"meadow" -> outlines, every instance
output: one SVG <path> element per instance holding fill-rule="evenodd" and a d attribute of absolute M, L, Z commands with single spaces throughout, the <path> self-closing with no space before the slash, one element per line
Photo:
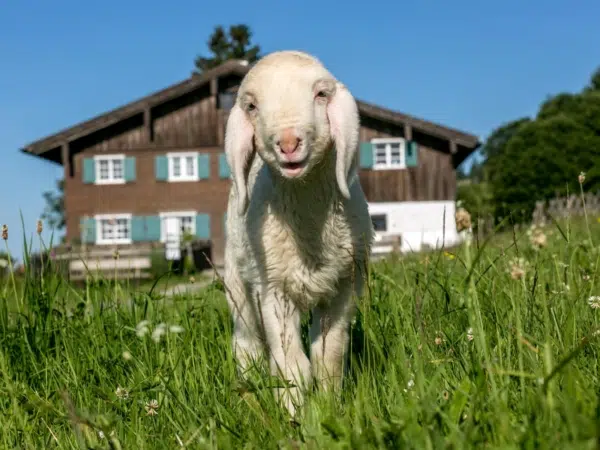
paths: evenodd
<path fill-rule="evenodd" d="M 503 232 L 482 243 L 474 239 L 457 248 L 401 257 L 395 256 L 372 264 L 352 333 L 347 377 L 340 395 L 326 395 L 316 390 L 310 394 L 300 416 L 292 421 L 276 403 L 269 387 L 277 383 L 259 366 L 245 382 L 238 377 L 231 351 L 231 323 L 219 278 L 203 290 L 167 301 L 156 287 L 137 288 L 109 281 L 76 288 L 57 275 L 49 260 L 41 276 L 32 273 L 0 279 L 0 447 L 8 449 L 143 449 L 410 448 L 414 449 L 533 448 L 587 449 L 600 448 L 599 357 L 600 297 L 598 265 L 600 261 L 600 223 L 593 217 L 586 221 L 552 223 L 540 229 Z"/>

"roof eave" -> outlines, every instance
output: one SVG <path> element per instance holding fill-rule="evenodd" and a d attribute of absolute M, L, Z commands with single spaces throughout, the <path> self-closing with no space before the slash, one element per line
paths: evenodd
<path fill-rule="evenodd" d="M 90 119 L 33 142 L 22 148 L 21 151 L 49 160 L 43 155 L 50 150 L 84 135 L 126 119 L 144 112 L 145 108 L 150 108 L 201 87 L 215 78 L 233 74 L 244 76 L 253 66 L 242 60 L 231 60 L 200 75 L 194 75 L 182 81 L 94 117 Z M 469 155 L 482 144 L 476 136 L 454 129 L 357 99 L 360 113 L 386 122 L 400 124 L 407 123 L 414 128 L 420 131 L 442 139 L 455 141 L 459 145 L 470 149 Z"/>
<path fill-rule="evenodd" d="M 48 157 L 44 154 L 48 152 L 40 153 L 32 152 L 30 148 L 27 147 L 23 147 L 19 149 L 20 152 L 32 157 L 39 158 L 52 163 L 56 164 L 60 166 L 64 166 L 62 160 L 59 161 Z"/>
<path fill-rule="evenodd" d="M 358 103 L 362 113 L 368 116 L 393 123 L 407 123 L 414 128 L 431 135 L 446 140 L 451 140 L 465 147 L 474 149 L 481 144 L 477 136 L 452 128 L 416 117 L 412 116 L 357 99 Z"/>
<path fill-rule="evenodd" d="M 196 89 L 204 85 L 214 78 L 221 76 L 232 74 L 244 75 L 249 69 L 247 62 L 242 60 L 230 60 L 199 75 L 194 75 L 182 81 L 121 106 L 59 131 L 30 143 L 23 148 L 26 152 L 40 156 L 52 148 L 56 147 L 67 141 L 75 139 L 89 127 L 93 128 L 95 123 L 105 120 L 108 122 L 99 126 L 108 126 L 113 123 L 141 113 L 147 108 L 168 101 L 181 95 L 181 91 L 186 91 L 190 89 Z M 111 121 L 110 117 L 119 114 L 123 116 Z"/>

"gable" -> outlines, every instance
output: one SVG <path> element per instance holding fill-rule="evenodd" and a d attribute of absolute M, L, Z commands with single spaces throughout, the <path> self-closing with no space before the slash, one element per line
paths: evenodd
<path fill-rule="evenodd" d="M 20 150 L 63 165 L 63 157 L 91 148 L 104 149 L 167 147 L 184 147 L 222 145 L 226 115 L 242 78 L 249 69 L 246 61 L 232 60 L 206 72 L 202 75 L 193 75 L 188 79 L 128 104 L 29 144 Z M 452 153 L 458 164 L 481 144 L 476 136 L 357 99 L 361 120 L 365 123 L 384 127 L 401 128 L 408 131 L 415 140 L 424 142 L 429 147 Z"/>

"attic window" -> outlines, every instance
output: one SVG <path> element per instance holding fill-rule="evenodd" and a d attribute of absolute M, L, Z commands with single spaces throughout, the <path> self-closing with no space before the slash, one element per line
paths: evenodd
<path fill-rule="evenodd" d="M 386 169 L 402 169 L 406 168 L 406 141 L 402 138 L 376 138 L 371 140 L 373 147 L 373 167 L 375 170 Z"/>
<path fill-rule="evenodd" d="M 220 92 L 218 98 L 218 104 L 219 102 L 218 108 L 227 111 L 231 110 L 235 102 L 235 93 L 233 92 Z"/>

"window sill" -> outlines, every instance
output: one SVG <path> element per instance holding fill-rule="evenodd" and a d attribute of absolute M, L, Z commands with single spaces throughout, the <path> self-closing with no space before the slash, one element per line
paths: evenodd
<path fill-rule="evenodd" d="M 118 179 L 120 180 L 97 180 L 93 183 L 96 185 L 117 185 L 124 184 L 127 182 L 123 179 Z"/>
<path fill-rule="evenodd" d="M 193 182 L 200 181 L 200 179 L 199 177 L 196 177 L 192 178 L 171 178 L 167 179 L 167 182 L 171 183 L 188 182 Z"/>
<path fill-rule="evenodd" d="M 133 243 L 132 239 L 116 239 L 114 240 L 98 240 L 94 243 L 97 245 L 129 245 Z"/>
<path fill-rule="evenodd" d="M 377 171 L 386 170 L 400 170 L 405 169 L 408 167 L 404 165 L 391 165 L 379 166 L 373 165 L 372 170 L 379 170 Z"/>

